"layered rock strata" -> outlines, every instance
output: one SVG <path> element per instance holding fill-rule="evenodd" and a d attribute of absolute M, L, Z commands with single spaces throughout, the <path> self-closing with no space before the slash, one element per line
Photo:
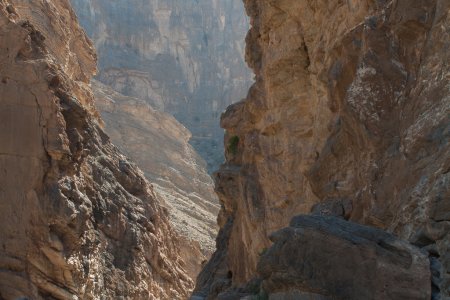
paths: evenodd
<path fill-rule="evenodd" d="M 196 277 L 200 270 L 202 262 L 208 259 L 215 249 L 215 238 L 217 234 L 217 227 L 216 220 L 219 208 L 218 200 L 213 187 L 213 181 L 206 171 L 206 165 L 188 142 L 191 136 L 190 132 L 173 117 L 150 107 L 147 102 L 132 97 L 128 97 L 116 92 L 109 87 L 93 80 L 93 87 L 96 105 L 105 124 L 105 129 L 112 141 L 122 152 L 135 161 L 144 172 L 147 178 L 151 181 L 157 195 L 166 202 L 169 209 L 170 220 L 176 230 L 186 241 L 182 243 L 185 248 L 181 252 L 189 266 L 188 270 L 192 278 Z"/>
<path fill-rule="evenodd" d="M 163 0 L 144 0 L 134 1 L 131 5 L 128 0 L 111 1 L 107 0 L 71 0 L 83 26 L 93 40 L 99 55 L 99 73 L 98 80 L 124 95 L 138 98 L 146 101 L 156 109 L 173 115 L 192 132 L 191 143 L 207 162 L 209 171 L 215 171 L 224 160 L 222 143 L 223 131 L 219 126 L 220 115 L 228 105 L 244 97 L 251 83 L 251 74 L 244 61 L 244 38 L 248 28 L 248 23 L 241 0 L 222 1 L 218 0 Z"/>
<path fill-rule="evenodd" d="M 219 218 L 220 231 L 217 251 L 198 279 L 196 295 L 213 297 L 226 289 L 241 286 L 258 275 L 256 268 L 262 251 L 270 246 L 269 234 L 287 225 L 294 215 L 308 213 L 338 215 L 349 220 L 383 229 L 428 252 L 433 276 L 431 282 L 434 300 L 450 297 L 450 217 L 449 171 L 450 161 L 450 80 L 449 76 L 450 2 L 441 0 L 341 1 L 244 0 L 252 27 L 247 37 L 247 61 L 256 74 L 256 82 L 252 87 L 246 100 L 230 106 L 222 116 L 221 125 L 226 129 L 225 144 L 227 161 L 216 175 L 216 187 L 222 206 Z"/>
<path fill-rule="evenodd" d="M 78 25 L 75 15 L 67 0 L 0 0 L 0 130 L 1 134 L 0 153 L 0 246 L 0 299 L 184 299 L 193 284 L 184 271 L 184 264 L 179 255 L 178 239 L 169 222 L 166 208 L 158 202 L 152 188 L 141 171 L 112 145 L 109 138 L 99 126 L 100 121 L 94 103 L 89 81 L 96 68 L 96 57 L 92 45 Z"/>

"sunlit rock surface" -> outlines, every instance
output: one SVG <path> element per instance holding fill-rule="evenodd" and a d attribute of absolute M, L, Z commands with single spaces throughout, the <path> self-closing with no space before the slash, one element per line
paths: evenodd
<path fill-rule="evenodd" d="M 232 105 L 222 117 L 222 126 L 227 130 L 225 147 L 227 160 L 216 176 L 216 187 L 222 207 L 219 217 L 220 232 L 217 251 L 199 277 L 196 295 L 213 297 L 230 288 L 235 289 L 258 276 L 256 267 L 261 255 L 271 244 L 267 236 L 286 226 L 293 216 L 308 213 L 332 215 L 385 230 L 421 249 L 429 255 L 432 278 L 429 283 L 435 300 L 450 297 L 450 187 L 450 147 L 449 143 L 450 105 L 449 57 L 450 3 L 444 0 L 349 1 L 270 0 L 266 1 L 244 0 L 252 26 L 247 38 L 247 61 L 256 74 L 256 81 L 245 101 Z M 360 299 L 340 297 L 335 299 Z M 392 296 L 383 299 L 398 299 Z"/>
<path fill-rule="evenodd" d="M 217 226 L 216 221 L 219 205 L 213 186 L 213 181 L 206 172 L 206 165 L 188 142 L 191 133 L 170 115 L 153 109 L 145 101 L 130 97 L 124 96 L 99 82 L 93 80 L 93 88 L 95 95 L 96 105 L 105 123 L 105 129 L 114 144 L 138 164 L 152 184 L 157 195 L 167 203 L 169 209 L 170 219 L 178 233 L 185 238 L 183 254 L 185 261 L 189 263 L 189 269 L 191 277 L 195 278 L 200 270 L 202 262 L 208 258 L 215 249 L 215 238 L 217 234 Z"/>
<path fill-rule="evenodd" d="M 109 138 L 101 128 L 89 81 L 96 68 L 96 55 L 92 45 L 78 25 L 74 12 L 67 0 L 0 0 L 0 215 L 0 299 L 184 299 L 194 284 L 185 271 L 186 266 L 180 255 L 180 240 L 170 224 L 167 210 L 155 195 L 152 187 L 138 168 L 112 145 Z"/>
<path fill-rule="evenodd" d="M 249 26 L 241 0 L 138 0 L 131 3 L 127 0 L 110 1 L 106 0 L 71 0 L 82 25 L 93 40 L 99 56 L 99 71 L 98 80 L 124 95 L 143 99 L 156 109 L 173 115 L 192 132 L 191 143 L 207 163 L 209 172 L 215 171 L 223 161 L 223 131 L 219 125 L 220 114 L 230 104 L 244 98 L 251 83 L 252 76 L 244 61 L 244 39 Z"/>

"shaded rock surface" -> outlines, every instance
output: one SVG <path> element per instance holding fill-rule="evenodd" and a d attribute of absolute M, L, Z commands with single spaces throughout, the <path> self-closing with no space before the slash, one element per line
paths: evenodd
<path fill-rule="evenodd" d="M 106 0 L 71 0 L 83 26 L 93 40 L 99 56 L 99 71 L 98 80 L 125 95 L 145 100 L 156 109 L 173 115 L 192 132 L 191 143 L 208 164 L 209 172 L 215 171 L 223 161 L 223 131 L 219 126 L 219 116 L 228 105 L 245 97 L 251 82 L 251 74 L 244 61 L 244 39 L 248 24 L 241 0 L 223 0 L 138 0 L 131 3 L 127 0 L 110 1 Z"/>
<path fill-rule="evenodd" d="M 263 280 L 262 287 L 269 296 L 288 291 L 297 291 L 299 298 L 313 295 L 317 298 L 331 299 L 430 299 L 431 294 L 430 273 L 428 255 L 409 243 L 401 240 L 392 235 L 381 230 L 332 217 L 312 216 L 298 216 L 291 221 L 290 226 L 272 234 L 271 239 L 275 244 L 263 254 L 258 265 L 258 272 Z"/>
<path fill-rule="evenodd" d="M 264 1 L 244 0 L 252 27 L 247 36 L 246 59 L 256 75 L 256 82 L 251 88 L 246 100 L 232 105 L 222 116 L 221 125 L 226 129 L 225 144 L 227 161 L 216 175 L 216 187 L 220 202 L 218 250 L 203 271 L 197 282 L 196 295 L 213 297 L 226 289 L 242 286 L 257 275 L 256 268 L 262 251 L 270 246 L 269 234 L 286 226 L 293 216 L 312 212 L 321 215 L 335 215 L 356 222 L 380 228 L 427 251 L 430 256 L 434 300 L 450 297 L 449 231 L 450 179 L 450 80 L 449 76 L 450 2 L 441 0 L 347 1 L 268 0 Z"/>
<path fill-rule="evenodd" d="M 105 128 L 113 143 L 129 157 L 135 161 L 144 172 L 147 178 L 151 181 L 156 193 L 160 198 L 165 200 L 169 208 L 170 220 L 180 235 L 187 239 L 181 244 L 186 248 L 181 251 L 185 261 L 189 264 L 190 277 L 195 278 L 199 273 L 202 261 L 207 260 L 215 249 L 215 238 L 217 234 L 217 227 L 216 220 L 219 208 L 219 204 L 213 186 L 213 181 L 206 171 L 206 164 L 188 142 L 191 134 L 185 127 L 176 121 L 174 117 L 151 108 L 147 102 L 132 97 L 128 97 L 116 92 L 109 87 L 93 80 L 93 88 L 95 96 L 96 105 L 105 123 Z"/>
<path fill-rule="evenodd" d="M 180 256 L 178 245 L 180 241 L 169 222 L 167 208 L 158 202 L 152 187 L 139 169 L 113 146 L 100 126 L 89 81 L 96 68 L 96 56 L 92 45 L 78 25 L 74 12 L 67 0 L 0 0 L 0 170 L 0 299 L 184 299 L 192 286 L 192 282 L 184 270 L 185 265 Z"/>

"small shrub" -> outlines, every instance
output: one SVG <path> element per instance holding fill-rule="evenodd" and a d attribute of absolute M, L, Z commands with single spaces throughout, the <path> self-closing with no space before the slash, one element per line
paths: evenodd
<path fill-rule="evenodd" d="M 267 251 L 268 249 L 265 247 L 263 248 L 259 251 L 259 256 L 260 256 L 264 255 Z"/>
<path fill-rule="evenodd" d="M 253 299 L 251 300 L 268 300 L 269 298 L 266 292 L 262 289 L 260 289 L 259 293 L 251 298 Z"/>
<path fill-rule="evenodd" d="M 235 135 L 230 138 L 228 142 L 228 150 L 231 154 L 236 155 L 237 153 L 238 146 L 239 142 L 239 137 Z"/>
<path fill-rule="evenodd" d="M 268 300 L 268 295 L 265 291 L 262 286 L 262 280 L 259 278 L 253 278 L 247 285 L 245 289 L 245 292 L 252 294 L 249 298 L 252 300 Z"/>

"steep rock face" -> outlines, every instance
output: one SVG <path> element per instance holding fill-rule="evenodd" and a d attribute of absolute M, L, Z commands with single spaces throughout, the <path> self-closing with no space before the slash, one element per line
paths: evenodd
<path fill-rule="evenodd" d="M 242 285 L 255 276 L 260 253 L 270 245 L 267 235 L 287 225 L 292 216 L 312 211 L 327 214 L 337 214 L 349 220 L 385 229 L 429 252 L 433 274 L 433 297 L 448 297 L 450 293 L 449 172 L 450 160 L 449 131 L 450 117 L 449 44 L 450 17 L 448 1 L 397 0 L 393 1 L 295 1 L 289 0 L 265 1 L 245 0 L 252 27 L 247 37 L 247 61 L 256 74 L 256 81 L 245 101 L 232 105 L 222 117 L 222 126 L 228 131 L 225 137 L 227 162 L 217 174 L 216 187 L 222 207 L 219 217 L 220 232 L 218 240 L 218 250 L 200 276 L 197 285 L 198 294 L 213 295 L 229 287 Z"/>
<path fill-rule="evenodd" d="M 245 32 L 249 29 L 241 0 L 222 1 L 218 0 L 169 0 L 143 0 L 135 1 L 131 4 L 126 0 L 112 1 L 104 0 L 71 0 L 83 26 L 94 41 L 99 57 L 99 80 L 122 94 L 142 99 L 158 110 L 167 112 L 173 115 L 192 132 L 192 144 L 207 162 L 209 171 L 215 171 L 223 160 L 222 141 L 223 131 L 219 126 L 219 116 L 227 106 L 245 96 L 251 81 L 251 75 L 243 60 Z"/>
<path fill-rule="evenodd" d="M 183 269 L 177 245 L 179 241 L 168 221 L 166 208 L 159 204 L 151 186 L 144 177 L 141 171 L 115 148 L 101 129 L 88 83 L 95 69 L 95 53 L 92 46 L 78 25 L 74 14 L 67 0 L 0 0 L 0 119 L 1 138 L 0 149 L 0 210 L 1 214 L 0 239 L 0 299 L 183 299 L 193 284 Z"/>
<path fill-rule="evenodd" d="M 215 238 L 217 234 L 217 227 L 216 220 L 219 209 L 218 200 L 213 188 L 213 181 L 206 172 L 206 165 L 188 142 L 190 137 L 190 132 L 170 115 L 153 109 L 143 100 L 125 96 L 94 80 L 93 85 L 96 104 L 105 123 L 105 128 L 112 141 L 122 152 L 135 161 L 144 172 L 147 178 L 151 181 L 157 195 L 167 203 L 171 222 L 180 235 L 187 239 L 183 244 L 187 249 L 181 251 L 187 263 L 191 261 L 188 268 L 193 279 L 200 272 L 201 262 L 208 259 L 215 249 Z"/>

